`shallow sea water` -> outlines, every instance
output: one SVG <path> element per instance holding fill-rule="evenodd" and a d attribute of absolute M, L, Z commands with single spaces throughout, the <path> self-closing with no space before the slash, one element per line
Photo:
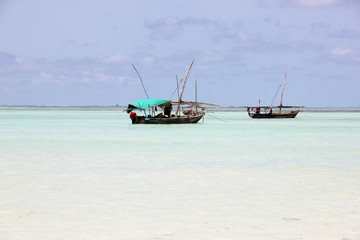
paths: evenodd
<path fill-rule="evenodd" d="M 193 125 L 132 125 L 128 115 L 120 110 L 92 108 L 8 108 L 0 108 L 0 239 L 33 240 L 43 239 L 80 240 L 124 239 L 128 240 L 169 239 L 217 239 L 323 240 L 360 240 L 360 112 L 301 112 L 296 119 L 250 119 L 245 112 L 218 112 L 208 114 L 203 122 Z"/>

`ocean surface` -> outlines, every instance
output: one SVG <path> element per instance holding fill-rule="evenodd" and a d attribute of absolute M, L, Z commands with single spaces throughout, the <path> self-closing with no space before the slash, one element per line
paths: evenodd
<path fill-rule="evenodd" d="M 243 110 L 235 108 L 225 109 L 206 115 L 204 120 L 194 125 L 132 125 L 128 116 L 121 108 L 83 107 L 0 107 L 0 240 L 114 240 L 239 240 L 360 240 L 360 109 L 312 109 L 302 112 L 294 119 L 250 119 Z"/>

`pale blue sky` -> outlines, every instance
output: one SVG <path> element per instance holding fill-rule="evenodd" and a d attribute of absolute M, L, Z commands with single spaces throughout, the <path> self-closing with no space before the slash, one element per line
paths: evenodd
<path fill-rule="evenodd" d="M 124 1 L 106 0 L 102 1 L 68 0 L 0 0 L 0 105 L 123 105 L 145 96 L 139 80 L 131 65 L 134 64 L 140 73 L 150 97 L 168 99 L 176 86 L 176 76 L 182 78 L 191 61 L 195 60 L 186 88 L 185 99 L 192 100 L 194 95 L 194 80 L 198 80 L 198 100 L 228 106 L 257 105 L 259 97 L 264 105 L 269 104 L 287 72 L 287 80 L 284 98 L 284 105 L 304 105 L 310 107 L 337 107 L 360 106 L 360 2 L 353 0 L 243 0 L 182 0 L 140 0 Z"/>

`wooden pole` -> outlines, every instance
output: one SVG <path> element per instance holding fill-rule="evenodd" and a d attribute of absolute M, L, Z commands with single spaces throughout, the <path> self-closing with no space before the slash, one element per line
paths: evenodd
<path fill-rule="evenodd" d="M 197 78 L 195 81 L 195 102 L 197 102 Z M 197 104 L 196 106 L 196 112 L 197 110 Z"/>
<path fill-rule="evenodd" d="M 281 97 L 280 106 L 279 113 L 281 113 L 282 102 L 283 100 L 283 96 L 285 84 L 287 73 L 285 73 L 285 78 L 284 79 L 282 92 Z"/>
<path fill-rule="evenodd" d="M 177 89 L 178 99 L 179 97 L 179 85 L 181 83 L 182 79 L 181 80 L 179 84 L 178 78 L 177 74 L 176 76 L 177 84 Z"/>
<path fill-rule="evenodd" d="M 141 81 L 141 83 L 143 87 L 145 93 L 148 99 L 149 99 L 149 97 L 144 86 L 142 79 L 140 75 L 134 65 L 132 63 L 132 65 L 134 69 L 138 75 Z"/>
<path fill-rule="evenodd" d="M 183 86 L 179 97 L 178 104 L 178 105 L 175 116 L 177 117 L 178 116 L 179 108 L 180 110 L 181 101 L 185 86 L 188 75 L 189 72 L 193 64 L 194 60 L 193 59 L 189 67 L 186 72 L 186 74 L 184 80 Z"/>
<path fill-rule="evenodd" d="M 173 92 L 170 98 L 169 99 L 170 101 L 176 91 L 178 91 L 178 99 L 179 97 L 179 86 L 183 80 L 182 78 L 179 83 L 177 78 L 177 87 L 176 88 Z"/>
<path fill-rule="evenodd" d="M 261 102 L 260 104 L 261 100 L 260 98 L 259 101 L 259 114 L 261 111 Z"/>

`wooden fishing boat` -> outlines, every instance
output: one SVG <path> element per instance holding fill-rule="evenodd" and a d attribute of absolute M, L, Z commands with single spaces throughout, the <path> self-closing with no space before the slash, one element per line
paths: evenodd
<path fill-rule="evenodd" d="M 284 106 L 282 105 L 284 89 L 285 85 L 286 77 L 286 73 L 285 76 L 282 91 L 281 97 L 280 104 L 279 106 L 260 106 L 260 99 L 259 102 L 259 106 L 253 107 L 247 107 L 247 111 L 249 116 L 252 118 L 295 118 L 300 111 L 299 108 L 304 108 L 304 106 Z M 289 111 L 283 111 L 284 107 L 286 109 L 292 109 Z"/>
<path fill-rule="evenodd" d="M 154 99 L 148 98 L 150 99 L 141 99 L 133 102 L 129 104 L 126 110 L 129 114 L 133 124 L 182 124 L 197 123 L 205 115 L 205 111 L 202 110 L 198 111 L 191 111 L 191 109 L 185 110 L 183 115 L 177 115 L 171 114 L 172 106 L 175 104 L 168 100 L 158 99 Z M 143 116 L 139 116 L 132 110 L 137 110 L 136 109 L 145 111 Z M 163 112 L 157 113 L 158 108 L 163 109 Z"/>
<path fill-rule="evenodd" d="M 273 107 L 267 106 L 261 106 L 257 107 L 248 107 L 247 112 L 248 110 L 248 115 L 252 118 L 295 118 L 296 116 L 300 111 L 301 110 L 293 110 L 289 112 L 284 112 L 283 113 L 282 108 L 298 108 L 301 106 L 277 106 Z M 274 110 L 278 110 L 280 112 L 274 112 Z"/>
<path fill-rule="evenodd" d="M 140 117 L 133 123 L 144 124 L 186 124 L 195 123 L 199 122 L 201 118 L 205 115 L 204 111 L 203 113 L 197 115 L 191 116 L 189 115 L 185 116 L 171 117 L 167 118 L 147 117 Z"/>
<path fill-rule="evenodd" d="M 170 100 L 158 99 L 149 98 L 143 84 L 144 90 L 148 98 L 144 99 L 137 100 L 129 104 L 127 109 L 125 111 L 130 114 L 130 118 L 133 124 L 187 124 L 198 123 L 205 115 L 205 105 L 213 107 L 219 107 L 219 105 L 197 102 L 197 98 L 195 102 L 187 101 L 182 101 L 182 97 L 184 90 L 189 71 L 194 61 L 192 61 L 186 73 L 184 82 L 182 88 L 181 93 L 178 101 L 174 102 Z M 144 112 L 143 116 L 138 116 L 134 110 L 139 110 Z M 175 114 L 172 113 L 173 106 L 176 106 L 176 110 Z M 177 87 L 174 92 L 179 89 L 179 84 L 177 84 Z M 162 109 L 160 113 L 157 112 L 158 108 Z M 180 111 L 181 105 L 183 110 L 181 115 Z M 139 75 L 141 82 L 142 82 L 140 75 Z"/>

